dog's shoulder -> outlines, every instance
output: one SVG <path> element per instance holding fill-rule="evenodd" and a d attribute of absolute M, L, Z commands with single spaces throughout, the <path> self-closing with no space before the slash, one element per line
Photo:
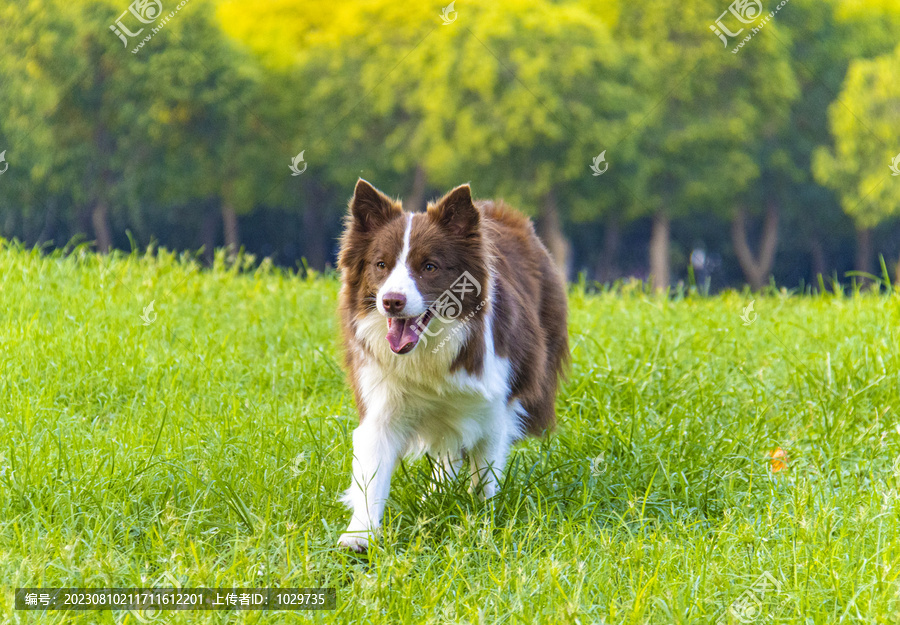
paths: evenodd
<path fill-rule="evenodd" d="M 522 213 L 500 200 L 485 200 L 475 203 L 487 226 L 510 235 L 516 235 L 524 238 L 528 238 L 535 235 L 533 225 L 530 219 Z"/>

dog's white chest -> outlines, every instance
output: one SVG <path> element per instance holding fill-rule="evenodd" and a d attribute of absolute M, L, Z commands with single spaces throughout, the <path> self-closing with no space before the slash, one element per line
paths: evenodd
<path fill-rule="evenodd" d="M 456 453 L 471 446 L 489 434 L 496 418 L 499 393 L 487 393 L 483 380 L 448 373 L 439 379 L 433 379 L 426 383 L 403 376 L 393 376 L 376 365 L 367 365 L 362 372 L 361 381 L 371 407 L 379 406 L 381 410 L 371 412 L 365 417 L 383 423 L 389 431 L 397 432 L 408 441 L 407 453 L 418 454 L 427 452 L 433 454 Z"/>

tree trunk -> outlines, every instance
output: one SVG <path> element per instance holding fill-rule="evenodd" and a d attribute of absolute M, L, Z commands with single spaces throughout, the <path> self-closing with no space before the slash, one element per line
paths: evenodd
<path fill-rule="evenodd" d="M 212 208 L 207 208 L 203 217 L 201 225 L 200 237 L 204 258 L 209 265 L 212 265 L 214 260 L 216 239 L 216 231 L 218 226 L 219 218 L 218 213 Z"/>
<path fill-rule="evenodd" d="M 812 284 L 817 284 L 820 276 L 824 279 L 826 275 L 827 269 L 826 257 L 822 243 L 818 236 L 815 236 L 811 243 Z"/>
<path fill-rule="evenodd" d="M 226 253 L 229 258 L 233 258 L 237 254 L 239 247 L 239 236 L 238 221 L 236 213 L 233 207 L 227 203 L 223 203 L 222 208 L 222 214 L 224 229 L 224 233 Z"/>
<path fill-rule="evenodd" d="M 52 241 L 56 228 L 55 229 L 56 213 L 56 200 L 50 200 L 47 204 L 45 214 L 44 224 L 36 239 L 36 246 L 39 247 L 45 243 Z"/>
<path fill-rule="evenodd" d="M 99 199 L 96 203 L 92 212 L 91 219 L 98 251 L 105 254 L 110 252 L 112 246 L 111 231 L 109 223 L 108 208 L 105 201 Z"/>
<path fill-rule="evenodd" d="M 753 290 L 760 290 L 765 286 L 772 269 L 777 248 L 778 236 L 779 210 L 776 202 L 771 200 L 767 202 L 767 208 L 763 226 L 758 257 L 752 251 L 748 240 L 746 211 L 743 205 L 737 209 L 732 225 L 732 240 L 737 258 L 748 282 Z"/>
<path fill-rule="evenodd" d="M 670 285 L 670 218 L 661 212 L 654 215 L 652 229 L 649 254 L 650 258 L 650 279 L 655 291 L 664 292 Z"/>
<path fill-rule="evenodd" d="M 621 238 L 621 227 L 618 219 L 614 216 L 609 218 L 604 232 L 603 241 L 603 246 L 599 257 L 596 269 L 596 280 L 601 283 L 608 283 L 612 282 L 616 279 L 618 271 L 616 266 Z"/>
<path fill-rule="evenodd" d="M 6 210 L 4 211 L 0 211 L 0 214 L 5 214 L 2 224 L 2 231 L 11 233 L 15 231 L 17 227 L 16 224 L 19 220 L 17 219 L 18 211 Z"/>
<path fill-rule="evenodd" d="M 112 238 L 109 220 L 109 206 L 106 198 L 110 196 L 109 191 L 112 185 L 112 173 L 102 165 L 99 165 L 96 178 L 87 182 L 95 187 L 91 195 L 95 201 L 91 214 L 92 226 L 98 251 L 105 254 L 110 252 L 112 245 Z M 105 163 L 113 151 L 113 141 L 104 124 L 100 122 L 95 126 L 94 137 L 94 145 L 101 156 L 93 162 L 95 167 L 100 163 Z M 105 82 L 105 68 L 103 63 L 98 66 L 98 78 L 95 84 L 101 91 Z"/>
<path fill-rule="evenodd" d="M 873 273 L 873 258 L 874 256 L 872 238 L 872 229 L 858 228 L 856 232 L 856 254 L 855 269 L 860 272 Z"/>
<path fill-rule="evenodd" d="M 569 276 L 570 244 L 563 233 L 557 204 L 554 192 L 550 190 L 544 197 L 538 221 L 538 233 L 548 250 L 555 263 L 567 280 Z"/>
<path fill-rule="evenodd" d="M 88 240 L 93 229 L 92 222 L 92 211 L 89 204 L 79 207 L 75 216 L 75 225 L 77 229 L 77 233 L 83 236 L 85 240 Z"/>
<path fill-rule="evenodd" d="M 324 235 L 324 226 L 321 213 L 322 205 L 315 200 L 319 196 L 313 191 L 308 191 L 304 209 L 302 215 L 303 237 L 303 254 L 309 267 L 322 271 L 326 266 L 328 251 L 326 247 L 328 240 Z"/>
<path fill-rule="evenodd" d="M 425 171 L 420 164 L 416 164 L 412 189 L 403 208 L 408 211 L 421 211 L 425 206 L 425 196 L 427 180 L 427 176 Z"/>

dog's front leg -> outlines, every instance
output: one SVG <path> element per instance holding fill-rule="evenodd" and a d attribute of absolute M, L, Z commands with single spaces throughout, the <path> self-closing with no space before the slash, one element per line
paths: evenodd
<path fill-rule="evenodd" d="M 403 447 L 402 439 L 390 430 L 389 424 L 366 420 L 353 433 L 353 452 L 354 450 L 352 483 L 341 499 L 352 509 L 352 518 L 346 531 L 339 539 L 340 545 L 358 552 L 365 552 L 368 546 L 368 541 L 380 527 L 385 505 L 389 492 L 391 475 L 400 457 Z"/>
<path fill-rule="evenodd" d="M 492 498 L 498 491 L 500 480 L 505 466 L 515 431 L 518 418 L 514 407 L 505 403 L 494 403 L 493 409 L 494 419 L 485 437 L 475 445 L 469 455 L 471 463 L 471 485 L 470 490 L 480 495 L 485 500 Z"/>
<path fill-rule="evenodd" d="M 470 491 L 479 495 L 485 500 L 492 498 L 497 492 L 510 446 L 508 442 L 500 440 L 488 440 L 481 443 L 471 452 L 471 461 L 472 467 Z"/>

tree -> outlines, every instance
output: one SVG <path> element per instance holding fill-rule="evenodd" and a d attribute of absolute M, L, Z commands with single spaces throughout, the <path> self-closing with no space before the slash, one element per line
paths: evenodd
<path fill-rule="evenodd" d="M 765 141 L 757 158 L 760 169 L 760 182 L 747 193 L 734 220 L 733 245 L 748 282 L 757 290 L 767 283 L 773 270 L 777 235 L 773 222 L 776 215 L 781 228 L 791 232 L 791 240 L 804 248 L 811 259 L 812 280 L 828 272 L 827 247 L 833 238 L 829 234 L 840 230 L 844 219 L 834 194 L 814 181 L 810 169 L 811 153 L 827 132 L 827 120 L 823 103 L 828 102 L 837 90 L 847 65 L 847 45 L 850 29 L 839 23 L 835 15 L 836 2 L 832 0 L 792 0 L 789 9 L 777 13 L 778 24 L 785 28 L 777 33 L 790 51 L 790 56 L 799 87 L 799 97 L 792 103 L 789 121 Z M 740 248 L 750 246 L 747 228 L 740 227 L 747 219 L 746 213 L 757 215 L 764 210 L 760 258 L 758 263 Z"/>
<path fill-rule="evenodd" d="M 408 138 L 421 148 L 421 160 L 430 178 L 445 187 L 469 179 L 482 194 L 500 196 L 537 217 L 538 229 L 559 264 L 568 269 L 568 243 L 562 231 L 576 207 L 591 204 L 600 209 L 608 192 L 590 172 L 591 160 L 602 151 L 611 137 L 636 119 L 641 107 L 639 96 L 630 84 L 638 56 L 616 45 L 611 29 L 615 14 L 584 3 L 509 3 L 479 7 L 465 22 L 440 31 L 438 40 L 410 58 L 413 74 L 426 76 L 419 84 L 409 84 L 409 78 L 399 77 L 398 92 L 406 81 L 415 115 L 392 136 L 398 146 Z"/>
<path fill-rule="evenodd" d="M 19 162 L 28 167 L 28 185 L 36 187 L 28 196 L 41 195 L 43 189 L 51 193 L 70 194 L 80 216 L 88 214 L 100 251 L 108 251 L 113 243 L 109 219 L 110 204 L 121 190 L 123 155 L 121 140 L 135 129 L 123 126 L 118 105 L 128 98 L 128 59 L 121 55 L 117 58 L 108 55 L 114 47 L 108 36 L 109 13 L 101 3 L 75 4 L 51 0 L 47 2 L 30 2 L 18 8 L 19 28 L 4 30 L 2 44 L 5 62 L 16 67 L 5 87 L 9 108 L 23 112 L 33 105 L 28 115 L 14 115 L 4 123 L 9 134 L 20 139 L 17 145 Z M 41 45 L 27 45 L 38 40 Z"/>
<path fill-rule="evenodd" d="M 829 0 L 792 0 L 790 9 L 778 13 L 778 20 L 789 28 L 787 41 L 801 91 L 800 96 L 792 107 L 790 123 L 775 137 L 769 152 L 779 157 L 761 161 L 762 178 L 772 181 L 762 188 L 775 189 L 794 241 L 806 247 L 812 259 L 813 279 L 827 271 L 826 247 L 835 245 L 833 233 L 847 229 L 847 219 L 833 190 L 817 182 L 812 171 L 813 153 L 828 133 L 828 109 L 824 104 L 834 99 L 845 77 L 848 66 L 854 58 L 875 56 L 890 51 L 900 36 L 900 10 L 884 3 L 867 0 L 851 4 Z"/>
<path fill-rule="evenodd" d="M 838 100 L 829 107 L 829 122 L 834 141 L 834 148 L 820 147 L 814 154 L 813 171 L 817 181 L 839 193 L 843 210 L 853 219 L 857 229 L 857 270 L 871 272 L 874 254 L 871 239 L 871 229 L 900 214 L 900 185 L 890 167 L 900 167 L 900 100 L 900 45 L 892 53 L 869 60 L 854 60 L 851 64 Z"/>
<path fill-rule="evenodd" d="M 148 45 L 145 78 L 137 87 L 144 110 L 151 118 L 162 122 L 162 128 L 154 128 L 150 150 L 154 158 L 166 163 L 163 179 L 159 180 L 162 201 L 168 204 L 190 202 L 216 206 L 221 214 L 226 248 L 231 255 L 239 248 L 238 215 L 248 213 L 260 202 L 270 199 L 273 204 L 285 200 L 281 195 L 266 196 L 282 180 L 289 177 L 291 146 L 281 135 L 280 101 L 289 96 L 267 89 L 266 76 L 252 56 L 243 52 L 226 37 L 215 20 L 215 4 L 204 0 L 194 0 L 191 13 L 167 23 L 164 38 L 155 46 L 156 38 Z M 204 247 L 211 253 L 212 239 L 210 230 L 204 227 Z"/>
<path fill-rule="evenodd" d="M 383 177 L 398 179 L 416 171 L 412 204 L 420 204 L 424 181 L 445 189 L 469 180 L 480 196 L 500 196 L 537 216 L 544 236 L 560 263 L 565 265 L 565 243 L 561 228 L 567 215 L 558 198 L 573 199 L 572 181 L 591 178 L 590 159 L 602 150 L 601 142 L 635 112 L 634 97 L 628 90 L 628 60 L 613 40 L 606 17 L 600 17 L 600 3 L 511 1 L 460 8 L 456 21 L 445 27 L 434 9 L 403 7 L 386 1 L 342 4 L 341 20 L 316 20 L 305 30 L 286 29 L 278 20 L 257 16 L 252 27 L 233 26 L 268 57 L 278 59 L 285 40 L 309 86 L 303 99 L 307 117 L 326 129 L 324 133 L 310 126 L 305 133 L 326 151 L 331 175 L 347 183 L 359 170 L 373 170 Z M 362 104 L 349 112 L 336 104 L 347 100 L 347 93 Z M 265 23 L 281 38 L 259 35 Z M 286 10 L 284 1 L 269 10 L 270 15 Z"/>
<path fill-rule="evenodd" d="M 650 273 L 656 290 L 666 290 L 670 281 L 669 250 L 671 221 L 705 211 L 729 218 L 735 214 L 741 194 L 760 176 L 756 157 L 762 140 L 775 132 L 784 123 L 791 100 L 796 96 L 796 82 L 784 48 L 774 38 L 759 34 L 738 54 L 723 48 L 720 41 L 710 33 L 709 24 L 723 9 L 716 0 L 696 0 L 675 4 L 657 0 L 623 6 L 621 32 L 624 37 L 647 46 L 650 51 L 653 91 L 650 98 L 654 103 L 645 120 L 631 131 L 638 136 L 636 158 L 622 169 L 622 182 L 634 196 L 627 210 L 631 217 L 651 217 Z M 777 29 L 771 22 L 764 28 Z"/>
<path fill-rule="evenodd" d="M 255 54 L 265 69 L 267 99 L 285 142 L 293 146 L 275 170 L 284 173 L 284 184 L 274 184 L 270 196 L 279 205 L 301 209 L 305 253 L 314 252 L 313 266 L 324 265 L 328 251 L 322 240 L 324 222 L 345 212 L 343 208 L 359 175 L 371 179 L 383 188 L 401 188 L 412 173 L 398 170 L 385 148 L 385 139 L 392 125 L 399 121 L 373 109 L 368 93 L 399 59 L 386 66 L 372 62 L 371 51 L 379 49 L 379 37 L 392 32 L 394 39 L 384 44 L 396 45 L 411 32 L 409 23 L 424 24 L 424 15 L 434 15 L 432 10 L 420 5 L 408 6 L 385 2 L 365 3 L 301 2 L 297 0 L 226 0 L 219 5 L 218 17 L 223 29 Z M 287 169 L 289 159 L 303 153 L 305 173 L 292 177 Z M 420 177 L 417 195 L 424 197 L 425 176 Z"/>
<path fill-rule="evenodd" d="M 14 69 L 8 95 L 11 110 L 33 110 L 29 120 L 16 115 L 4 125 L 22 138 L 21 161 L 30 164 L 30 187 L 54 194 L 71 193 L 78 214 L 87 214 L 100 251 L 109 251 L 113 243 L 112 217 L 127 218 L 139 228 L 152 206 L 175 207 L 214 197 L 221 207 L 228 247 L 233 251 L 238 247 L 237 214 L 250 211 L 269 184 L 274 169 L 272 142 L 278 138 L 273 124 L 259 121 L 267 112 L 256 66 L 229 43 L 213 20 L 214 6 L 206 0 L 194 0 L 189 11 L 172 12 L 162 28 L 142 47 L 126 46 L 109 29 L 122 11 L 117 2 L 90 0 L 68 2 L 32 2 L 17 11 L 21 28 L 4 32 L 2 45 Z M 37 39 L 41 45 L 25 45 Z"/>

